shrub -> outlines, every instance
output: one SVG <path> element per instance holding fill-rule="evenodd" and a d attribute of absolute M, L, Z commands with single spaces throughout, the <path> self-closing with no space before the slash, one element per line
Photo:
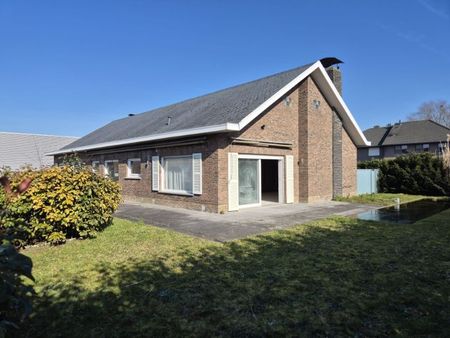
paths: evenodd
<path fill-rule="evenodd" d="M 0 254 L 0 286 L 1 290 L 0 299 L 0 337 L 4 336 L 8 328 L 13 327 L 17 327 L 16 323 L 22 320 L 30 314 L 31 310 L 31 304 L 29 296 L 35 292 L 32 287 L 24 283 L 22 276 L 34 280 L 31 273 L 32 269 L 32 262 L 30 258 L 18 252 L 16 248 L 6 236 L 1 235 Z"/>
<path fill-rule="evenodd" d="M 421 154 L 413 154 L 405 155 L 389 160 L 372 160 L 359 163 L 357 168 L 364 169 L 379 169 L 379 179 L 378 183 L 380 192 L 393 193 L 400 193 L 436 196 L 446 196 L 450 195 L 450 180 L 448 176 L 442 159 L 427 153 Z"/>
<path fill-rule="evenodd" d="M 93 173 L 89 168 L 65 165 L 60 167 L 53 167 L 34 171 L 28 170 L 16 173 L 13 177 L 13 187 L 25 176 L 33 179 L 33 183 L 29 189 L 8 206 L 9 213 L 4 226 L 15 229 L 18 237 L 22 239 L 24 244 L 29 244 L 44 241 L 55 244 L 63 242 L 70 238 L 83 238 L 90 237 L 111 223 L 113 213 L 118 207 L 120 200 L 120 192 L 119 185 L 108 178 Z"/>
<path fill-rule="evenodd" d="M 3 223 L 8 213 L 8 206 L 12 198 L 14 198 L 18 195 L 12 193 L 10 183 L 5 175 L 0 178 L 0 183 L 3 189 L 0 189 L 0 291 L 0 337 L 4 337 L 9 329 L 13 327 L 17 329 L 17 323 L 29 315 L 31 311 L 31 306 L 30 297 L 34 292 L 33 287 L 26 284 L 23 277 L 27 278 L 34 281 L 32 274 L 32 262 L 30 258 L 18 252 L 14 244 L 14 231 L 10 231 L 11 229 L 3 227 Z M 25 180 L 19 185 L 18 192 L 24 192 L 29 186 L 31 180 Z"/>

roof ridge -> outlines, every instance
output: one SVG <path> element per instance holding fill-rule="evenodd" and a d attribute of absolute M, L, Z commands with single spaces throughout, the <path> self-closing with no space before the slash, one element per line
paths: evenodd
<path fill-rule="evenodd" d="M 72 136 L 56 135 L 44 134 L 32 133 L 16 132 L 0 131 L 0 134 L 11 134 L 20 135 L 37 136 L 54 137 L 72 138 L 81 138 L 78 136 Z"/>
<path fill-rule="evenodd" d="M 179 101 L 166 105 L 162 106 L 146 111 L 140 113 L 136 113 L 133 117 L 156 111 L 156 110 L 166 108 L 180 104 L 187 103 L 187 102 L 202 98 L 229 90 L 237 88 L 242 86 L 251 84 L 260 81 L 274 77 L 297 70 L 304 68 L 306 69 L 313 65 L 316 62 L 312 62 L 301 66 L 296 67 L 283 71 L 282 71 L 269 75 L 253 80 L 245 82 L 228 87 L 217 90 L 201 95 Z M 119 120 L 130 118 L 130 116 L 129 116 L 118 119 Z"/>
<path fill-rule="evenodd" d="M 450 130 L 450 128 L 442 124 L 431 119 L 429 119 L 427 120 L 435 124 L 448 130 L 449 132 Z"/>

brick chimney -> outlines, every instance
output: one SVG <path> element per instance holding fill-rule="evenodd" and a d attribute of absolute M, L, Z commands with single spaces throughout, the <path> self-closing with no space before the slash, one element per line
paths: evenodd
<path fill-rule="evenodd" d="M 330 78 L 331 79 L 340 95 L 342 96 L 342 76 L 341 72 L 339 68 L 335 66 L 331 66 L 327 68 L 326 69 L 326 70 Z"/>

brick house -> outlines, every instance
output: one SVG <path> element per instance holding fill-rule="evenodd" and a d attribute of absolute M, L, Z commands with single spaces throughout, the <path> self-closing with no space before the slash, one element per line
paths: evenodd
<path fill-rule="evenodd" d="M 438 123 L 431 120 L 414 121 L 400 122 L 382 127 L 378 126 L 365 130 L 364 134 L 371 144 L 371 147 L 363 146 L 358 148 L 358 161 L 362 161 L 374 159 L 393 158 L 404 154 L 413 153 L 429 152 L 438 156 L 441 154 L 444 147 L 450 134 L 450 129 Z"/>
<path fill-rule="evenodd" d="M 56 152 L 51 153 L 59 163 L 65 154 L 75 153 L 102 174 L 109 175 L 120 182 L 125 200 L 133 200 L 214 212 L 236 211 L 249 206 L 259 206 L 266 203 L 291 203 L 329 200 L 338 195 L 352 195 L 356 193 L 356 168 L 357 146 L 369 145 L 341 96 L 340 71 L 334 66 L 341 61 L 334 58 L 327 58 L 316 62 L 257 80 L 140 114 L 132 115 L 109 123 Z"/>

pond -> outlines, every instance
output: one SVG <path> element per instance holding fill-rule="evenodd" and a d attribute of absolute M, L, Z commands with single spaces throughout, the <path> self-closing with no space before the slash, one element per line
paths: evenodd
<path fill-rule="evenodd" d="M 411 202 L 389 207 L 373 210 L 355 215 L 357 219 L 396 223 L 403 224 L 411 224 L 445 210 L 450 208 L 450 200 L 446 199 L 439 200 L 437 199 L 426 199 L 412 202 Z"/>

